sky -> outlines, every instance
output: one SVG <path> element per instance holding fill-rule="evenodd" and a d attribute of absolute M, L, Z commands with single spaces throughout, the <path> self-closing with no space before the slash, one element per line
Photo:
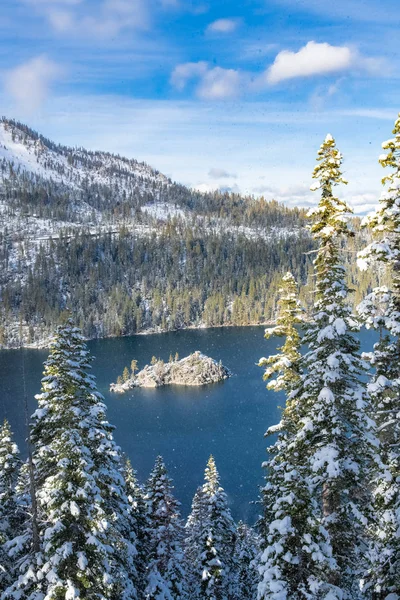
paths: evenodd
<path fill-rule="evenodd" d="M 319 201 L 309 189 L 317 151 L 327 133 L 332 134 L 344 156 L 344 173 L 350 184 L 339 192 L 361 214 L 373 209 L 380 195 L 383 171 L 378 162 L 382 142 L 390 137 L 394 121 L 400 109 L 400 14 L 397 0 L 336 0 L 332 3 L 315 0 L 155 0 L 2 0 L 0 10 L 0 101 L 3 116 L 19 119 L 58 143 L 106 150 L 144 161 L 179 182 L 207 191 L 218 188 L 273 198 L 293 206 L 307 206 Z"/>

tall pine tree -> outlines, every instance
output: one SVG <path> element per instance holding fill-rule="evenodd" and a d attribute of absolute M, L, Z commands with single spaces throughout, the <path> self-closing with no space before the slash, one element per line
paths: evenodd
<path fill-rule="evenodd" d="M 349 290 L 344 279 L 345 275 L 341 255 L 343 241 L 353 235 L 349 225 L 350 207 L 343 201 L 334 196 L 334 187 L 345 182 L 341 173 L 342 156 L 329 134 L 318 152 L 318 163 L 312 176 L 317 180 L 313 188 L 322 190 L 318 206 L 310 212 L 312 235 L 318 246 L 314 267 L 316 283 L 314 310 L 304 341 L 309 345 L 303 360 L 304 374 L 296 394 L 302 407 L 302 425 L 297 437 L 304 439 L 309 480 L 314 497 L 322 506 L 322 522 L 328 531 L 337 568 L 329 577 L 330 583 L 336 586 L 338 597 L 352 598 L 357 592 L 360 564 L 365 553 L 365 539 L 364 526 L 370 517 L 368 492 L 364 483 L 369 480 L 375 445 L 374 424 L 371 420 L 368 395 L 360 378 L 365 372 L 366 366 L 359 356 L 359 342 L 355 334 L 359 327 L 349 305 Z"/>
<path fill-rule="evenodd" d="M 303 436 L 299 435 L 303 427 L 303 412 L 297 391 L 301 383 L 300 352 L 301 339 L 298 330 L 302 312 L 298 299 L 297 283 L 289 272 L 283 277 L 278 305 L 277 326 L 266 330 L 266 337 L 277 336 L 285 338 L 278 354 L 260 360 L 260 365 L 267 367 L 263 378 L 268 381 L 267 388 L 286 393 L 286 405 L 279 424 L 270 428 L 266 435 L 278 434 L 278 439 L 268 450 L 270 458 L 263 466 L 267 469 L 266 484 L 262 491 L 263 515 L 259 524 L 262 537 L 262 551 L 259 569 L 261 577 L 258 589 L 258 600 L 274 599 L 282 600 L 324 597 L 331 590 L 325 574 L 335 568 L 327 530 L 318 522 L 319 506 L 311 492 L 307 466 L 303 461 L 308 449 Z"/>
<path fill-rule="evenodd" d="M 41 552 L 7 592 L 7 597 L 33 599 L 45 596 L 47 600 L 82 598 L 93 599 L 134 600 L 137 595 L 132 581 L 135 574 L 134 559 L 136 552 L 127 528 L 129 505 L 120 468 L 120 452 L 112 437 L 112 427 L 106 420 L 103 400 L 96 388 L 94 377 L 89 374 L 91 359 L 79 330 L 70 321 L 60 327 L 51 345 L 49 358 L 46 362 L 41 394 L 37 397 L 39 406 L 32 419 L 32 438 L 39 515 Z"/>
<path fill-rule="evenodd" d="M 386 598 L 390 593 L 400 597 L 400 379 L 400 177 L 400 114 L 393 130 L 394 137 L 381 144 L 386 153 L 381 155 L 379 161 L 383 167 L 393 171 L 382 179 L 384 187 L 376 212 L 365 220 L 364 225 L 370 227 L 375 240 L 359 254 L 359 265 L 363 270 L 369 267 L 385 270 L 392 282 L 391 289 L 383 287 L 374 290 L 360 305 L 359 311 L 368 327 L 379 330 L 380 338 L 369 356 L 374 372 L 368 386 L 368 390 L 373 400 L 380 441 L 379 452 L 381 463 L 374 476 L 374 512 L 376 520 L 371 529 L 372 541 L 370 571 L 367 576 L 367 586 L 373 589 L 377 598 Z"/>

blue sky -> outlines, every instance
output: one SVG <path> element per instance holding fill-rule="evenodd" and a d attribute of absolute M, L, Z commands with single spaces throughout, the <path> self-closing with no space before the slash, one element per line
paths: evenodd
<path fill-rule="evenodd" d="M 399 0 L 337 0 L 328 3 L 317 0 L 217 0 L 96 0 L 3 0 L 0 15 L 0 99 L 3 114 L 23 120 L 56 141 L 116 152 L 144 160 L 176 180 L 205 190 L 219 187 L 273 197 L 292 205 L 306 205 L 315 201 L 309 187 L 317 149 L 328 131 L 334 136 L 345 157 L 345 170 L 350 185 L 342 192 L 359 213 L 371 209 L 379 195 L 382 170 L 377 163 L 381 142 L 390 136 L 393 121 L 400 110 L 399 77 Z"/>

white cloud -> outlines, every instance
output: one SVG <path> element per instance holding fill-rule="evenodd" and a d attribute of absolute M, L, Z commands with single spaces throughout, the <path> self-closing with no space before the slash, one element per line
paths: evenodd
<path fill-rule="evenodd" d="M 260 185 L 252 188 L 252 192 L 257 195 L 263 195 L 268 201 L 273 199 L 279 202 L 283 202 L 291 206 L 306 206 L 315 203 L 315 199 L 310 191 L 310 185 L 299 184 L 297 185 L 282 186 L 266 185 Z"/>
<path fill-rule="evenodd" d="M 240 95 L 242 80 L 240 72 L 233 69 L 226 69 L 219 67 L 214 67 L 214 68 L 206 72 L 203 76 L 197 89 L 197 94 L 200 98 L 207 99 L 218 99 L 233 98 Z"/>
<path fill-rule="evenodd" d="M 352 51 L 347 46 L 332 46 L 327 43 L 317 43 L 311 40 L 297 52 L 286 50 L 281 51 L 276 57 L 274 62 L 267 72 L 267 81 L 272 85 L 284 80 L 300 77 L 305 77 L 342 71 L 347 69 L 353 64 L 353 58 Z"/>
<path fill-rule="evenodd" d="M 193 188 L 203 193 L 213 192 L 217 190 L 218 190 L 218 186 L 209 184 L 210 183 L 202 183 L 195 185 Z"/>
<path fill-rule="evenodd" d="M 318 148 L 328 130 L 332 131 L 345 158 L 345 175 L 350 184 L 338 190 L 339 197 L 346 197 L 359 213 L 364 211 L 380 195 L 382 170 L 377 160 L 382 139 L 389 136 L 397 111 L 396 107 L 365 110 L 359 117 L 357 112 L 333 110 L 315 113 L 307 106 L 291 103 L 290 108 L 276 101 L 244 103 L 232 102 L 210 104 L 191 100 L 159 100 L 133 99 L 116 95 L 62 96 L 55 94 L 44 110 L 29 117 L 29 124 L 49 138 L 69 146 L 81 146 L 94 150 L 102 149 L 147 162 L 172 178 L 189 185 L 204 184 L 204 189 L 218 189 L 223 184 L 236 183 L 243 193 L 257 193 L 297 206 L 315 205 L 319 194 L 310 192 L 311 176 Z M 10 97 L 0 93 L 2 112 L 24 122 L 26 116 Z M 238 175 L 235 180 L 212 179 L 208 177 L 210 166 L 221 166 Z M 290 167 L 290 182 L 288 182 L 288 163 Z M 222 159 L 229 155 L 229 163 Z"/>
<path fill-rule="evenodd" d="M 170 79 L 171 84 L 179 90 L 183 90 L 188 82 L 192 79 L 200 77 L 206 73 L 208 68 L 208 63 L 205 61 L 200 61 L 198 62 L 190 62 L 181 64 L 175 67 Z"/>
<path fill-rule="evenodd" d="M 382 75 L 388 73 L 388 67 L 385 61 L 380 58 L 363 57 L 356 49 L 346 46 L 334 46 L 327 43 L 319 43 L 310 41 L 297 52 L 285 50 L 278 53 L 273 64 L 266 70 L 266 79 L 269 84 L 275 84 L 285 80 L 297 78 L 331 74 L 352 70 L 364 71 L 372 75 Z"/>
<path fill-rule="evenodd" d="M 46 100 L 52 83 L 62 75 L 63 69 L 56 63 L 42 55 L 22 64 L 6 73 L 4 80 L 4 85 L 6 93 L 11 97 L 21 110 L 27 113 L 32 113 L 38 110 Z"/>
<path fill-rule="evenodd" d="M 221 18 L 209 24 L 206 31 L 212 33 L 230 33 L 234 32 L 237 28 L 239 24 L 238 19 Z"/>
<path fill-rule="evenodd" d="M 237 175 L 233 173 L 230 173 L 224 169 L 220 168 L 211 168 L 208 173 L 209 178 L 214 179 L 235 178 L 237 178 Z"/>
<path fill-rule="evenodd" d="M 35 6 L 42 11 L 54 30 L 58 33 L 83 36 L 108 37 L 116 36 L 126 29 L 140 30 L 148 28 L 150 23 L 149 3 L 144 0 L 104 0 L 98 4 L 95 11 L 83 0 L 41 0 Z M 24 0 L 32 4 L 32 0 Z"/>
<path fill-rule="evenodd" d="M 244 82 L 245 74 L 233 69 L 226 69 L 219 67 L 215 67 L 211 68 L 206 61 L 201 61 L 196 63 L 184 63 L 177 66 L 172 73 L 170 80 L 171 84 L 180 91 L 184 90 L 188 82 L 194 79 L 198 81 L 196 89 L 196 95 L 205 100 L 218 99 L 234 98 L 240 95 L 241 89 Z"/>

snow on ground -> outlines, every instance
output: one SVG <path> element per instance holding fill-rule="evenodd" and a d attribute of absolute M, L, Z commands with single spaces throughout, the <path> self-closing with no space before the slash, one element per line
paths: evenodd
<path fill-rule="evenodd" d="M 47 179 L 51 178 L 57 181 L 62 181 L 62 176 L 52 169 L 49 174 L 49 169 L 39 163 L 39 154 L 40 148 L 38 144 L 32 141 L 26 145 L 18 140 L 14 141 L 12 135 L 11 130 L 6 130 L 4 123 L 0 123 L 0 159 L 5 159 L 14 164 L 15 168 L 20 167 L 22 170 L 37 174 Z M 65 158 L 64 165 L 67 166 Z M 63 157 L 59 157 L 60 162 Z"/>
<path fill-rule="evenodd" d="M 14 164 L 15 169 L 20 169 L 54 181 L 67 183 L 73 187 L 78 187 L 87 179 L 89 183 L 111 186 L 115 184 L 124 189 L 129 190 L 132 181 L 144 191 L 147 187 L 149 181 L 166 186 L 170 185 L 168 178 L 144 163 L 112 155 L 105 152 L 91 153 L 81 149 L 69 149 L 74 161 L 69 162 L 67 156 L 60 151 L 48 149 L 40 140 L 34 140 L 14 127 L 14 135 L 11 127 L 0 121 L 0 160 L 5 159 Z"/>
<path fill-rule="evenodd" d="M 165 221 L 174 217 L 178 217 L 184 219 L 188 217 L 188 212 L 176 206 L 167 203 L 159 202 L 152 204 L 148 204 L 141 207 L 141 211 L 145 213 L 158 220 Z"/>

